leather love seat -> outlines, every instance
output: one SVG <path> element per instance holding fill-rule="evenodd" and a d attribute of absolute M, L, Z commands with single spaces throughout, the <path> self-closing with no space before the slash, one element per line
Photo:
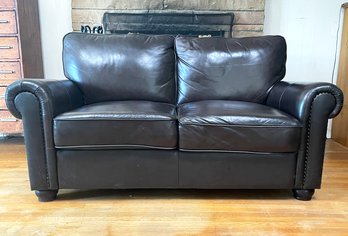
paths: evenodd
<path fill-rule="evenodd" d="M 281 36 L 268 36 L 237 39 L 154 36 L 136 34 L 126 35 L 98 35 L 71 33 L 64 37 L 63 61 L 66 80 L 36 80 L 26 79 L 14 82 L 6 91 L 6 103 L 12 114 L 23 121 L 31 187 L 36 193 L 40 201 L 54 200 L 59 189 L 193 188 L 214 189 L 292 189 L 295 197 L 301 200 L 310 200 L 316 188 L 320 189 L 328 118 L 334 118 L 340 111 L 343 103 L 343 95 L 340 89 L 329 83 L 292 83 L 280 81 L 285 77 L 286 53 L 286 42 Z"/>

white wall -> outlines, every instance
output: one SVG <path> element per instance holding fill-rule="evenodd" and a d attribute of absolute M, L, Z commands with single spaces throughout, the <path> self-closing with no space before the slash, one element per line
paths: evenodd
<path fill-rule="evenodd" d="M 63 73 L 62 64 L 62 39 L 65 34 L 72 31 L 71 8 L 71 0 L 39 0 L 40 22 L 42 42 L 43 58 L 44 66 L 45 78 L 56 79 L 65 78 Z"/>
<path fill-rule="evenodd" d="M 337 71 L 342 30 L 343 9 L 340 6 L 348 0 L 266 0 L 265 9 L 265 23 L 264 34 L 278 34 L 283 36 L 287 39 L 288 49 L 287 72 L 285 79 L 289 81 L 299 81 L 312 82 L 316 81 L 323 82 L 331 82 L 336 83 L 337 77 Z M 327 137 L 331 137 L 331 128 L 332 124 L 330 119 L 327 133 Z"/>
<path fill-rule="evenodd" d="M 337 36 L 337 31 L 339 27 L 341 7 L 342 3 L 348 2 L 348 0 L 266 0 L 265 13 L 265 25 L 264 34 L 280 34 L 286 38 L 288 46 L 288 51 L 287 74 L 285 79 L 291 81 L 311 81 L 332 82 L 332 73 L 334 68 Z M 333 82 L 337 81 L 335 75 Z"/>

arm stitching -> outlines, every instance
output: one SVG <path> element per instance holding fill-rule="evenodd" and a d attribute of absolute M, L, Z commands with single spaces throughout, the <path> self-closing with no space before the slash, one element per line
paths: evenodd
<path fill-rule="evenodd" d="M 21 85 L 21 91 L 17 93 L 14 97 L 15 99 L 20 93 L 25 92 L 27 92 L 34 95 L 37 100 L 39 104 L 40 119 L 42 138 L 43 136 L 42 140 L 44 148 L 43 152 L 44 154 L 45 176 L 46 174 L 46 183 L 49 188 L 51 188 L 49 175 L 48 171 L 47 160 L 46 145 L 44 130 L 43 125 L 43 116 L 42 107 L 40 101 L 40 100 L 35 93 L 36 91 L 37 93 L 37 88 L 34 93 L 32 91 L 24 90 L 22 88 L 22 83 Z"/>
<path fill-rule="evenodd" d="M 308 126 L 307 124 L 306 146 L 304 163 L 304 167 L 302 185 L 302 189 L 304 189 L 305 184 L 307 180 L 307 178 L 308 164 L 310 159 L 309 156 L 309 144 L 311 133 L 311 128 L 312 114 L 313 106 L 314 102 L 320 95 L 327 94 L 331 95 L 335 97 L 335 95 L 331 92 L 321 92 L 317 94 L 312 100 L 308 117 L 308 122 L 307 120 Z"/>

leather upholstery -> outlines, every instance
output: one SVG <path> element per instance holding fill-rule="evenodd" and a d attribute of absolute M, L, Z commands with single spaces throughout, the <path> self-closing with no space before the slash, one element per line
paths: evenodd
<path fill-rule="evenodd" d="M 330 83 L 292 83 L 281 81 L 274 86 L 271 90 L 269 95 L 267 99 L 267 105 L 283 110 L 297 118 L 303 122 L 307 120 L 310 114 L 310 108 L 314 99 L 318 96 L 324 94 L 328 94 L 334 97 L 335 102 L 332 108 L 329 109 L 329 113 L 328 118 L 333 118 L 338 115 L 342 108 L 343 104 L 343 94 L 341 90 L 336 86 Z"/>
<path fill-rule="evenodd" d="M 343 92 L 333 84 L 325 83 L 298 83 L 278 82 L 272 89 L 267 99 L 267 105 L 271 106 L 284 111 L 294 116 L 302 123 L 303 127 L 301 138 L 301 142 L 298 153 L 298 158 L 295 188 L 302 189 L 309 189 L 320 188 L 326 136 L 327 123 L 328 119 L 336 116 L 340 111 L 343 105 Z"/>
<path fill-rule="evenodd" d="M 281 111 L 260 104 L 245 102 L 216 100 L 212 101 L 202 101 L 183 104 L 178 107 L 179 135 L 179 146 L 180 150 L 191 151 L 224 151 L 247 152 L 265 152 L 269 153 L 273 152 L 277 153 L 296 152 L 298 148 L 299 144 L 301 129 L 301 124 L 293 117 Z"/>
<path fill-rule="evenodd" d="M 72 150 L 62 149 L 57 151 L 58 161 L 58 169 L 59 183 L 61 188 L 74 189 L 100 189 L 105 188 L 109 189 L 144 188 L 174 188 L 178 187 L 178 153 L 174 150 Z"/>
<path fill-rule="evenodd" d="M 76 33 L 71 33 L 65 36 L 63 54 L 64 70 L 66 77 L 75 82 L 84 94 L 86 104 L 98 102 L 120 100 L 144 100 L 160 102 L 174 103 L 176 91 L 175 86 L 175 59 L 173 50 L 174 38 L 170 36 L 150 36 L 134 34 L 132 35 L 100 35 Z"/>
<path fill-rule="evenodd" d="M 6 103 L 11 113 L 23 121 L 31 188 L 35 190 L 53 190 L 61 188 L 283 188 L 306 189 L 320 188 L 324 154 L 327 121 L 339 113 L 343 104 L 343 92 L 330 83 L 319 83 L 305 84 L 280 82 L 285 73 L 286 45 L 282 36 L 238 39 L 202 39 L 178 37 L 176 41 L 177 63 L 176 68 L 172 37 L 166 36 L 127 35 L 123 36 L 78 34 L 74 33 L 65 36 L 63 57 L 66 75 L 70 80 L 21 80 L 10 85 L 6 92 Z M 178 77 L 178 90 L 175 83 L 176 72 Z"/>
<path fill-rule="evenodd" d="M 196 153 L 186 152 L 178 152 L 174 150 L 79 150 L 59 149 L 57 153 L 57 165 L 60 188 L 75 189 L 96 189 L 109 188 L 116 189 L 139 188 L 196 188 L 209 189 L 238 188 L 257 189 L 264 188 L 283 189 L 293 188 L 296 163 L 296 153 L 274 153 L 270 154 L 260 153 L 214 153 L 200 152 Z"/>
<path fill-rule="evenodd" d="M 11 113 L 18 118 L 23 119 L 24 133 L 30 177 L 31 188 L 35 190 L 58 189 L 58 182 L 56 170 L 56 155 L 54 145 L 52 130 L 53 117 L 63 112 L 77 108 L 83 104 L 83 98 L 78 88 L 70 80 L 36 80 L 19 80 L 10 85 L 7 89 L 6 94 L 6 100 L 7 106 Z"/>
<path fill-rule="evenodd" d="M 176 107 L 170 104 L 145 101 L 117 101 L 113 102 L 106 102 L 87 105 L 72 111 L 61 114 L 54 119 L 54 137 L 56 148 L 66 148 L 111 149 L 134 149 L 138 148 L 173 149 L 177 148 L 177 122 Z"/>
<path fill-rule="evenodd" d="M 13 83 L 7 87 L 5 100 L 7 107 L 10 111 L 16 118 L 21 119 L 22 117 L 20 110 L 18 110 L 15 104 L 15 100 L 16 96 L 23 92 L 27 92 L 33 94 L 37 98 L 42 110 L 42 116 L 48 119 L 66 111 L 74 109 L 83 105 L 83 98 L 80 90 L 76 87 L 74 83 L 66 79 L 61 80 L 39 79 L 26 79 L 22 80 L 18 80 Z"/>
<path fill-rule="evenodd" d="M 296 163 L 296 153 L 241 153 L 235 152 L 231 153 L 211 152 L 179 152 L 179 184 L 180 188 L 224 189 L 293 189 Z"/>
<path fill-rule="evenodd" d="M 284 38 L 277 36 L 265 36 L 263 37 L 258 37 L 238 39 L 214 38 L 196 38 L 180 37 L 176 38 L 175 43 L 178 60 L 178 103 L 180 104 L 194 101 L 207 100 L 235 100 L 259 103 L 263 103 L 272 85 L 282 79 L 285 74 L 286 50 L 286 44 Z"/>

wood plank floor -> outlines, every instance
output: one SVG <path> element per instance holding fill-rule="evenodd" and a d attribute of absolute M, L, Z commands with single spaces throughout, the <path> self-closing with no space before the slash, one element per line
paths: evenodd
<path fill-rule="evenodd" d="M 348 150 L 329 139 L 327 147 L 322 189 L 316 191 L 314 199 L 309 202 L 304 202 L 293 199 L 289 191 L 255 190 L 206 191 L 150 190 L 136 190 L 118 191 L 114 190 L 90 191 L 60 191 L 59 197 L 56 201 L 48 203 L 39 203 L 35 195 L 30 191 L 25 156 L 24 145 L 17 141 L 9 141 L 0 143 L 0 235 L 122 235 L 348 235 Z"/>

